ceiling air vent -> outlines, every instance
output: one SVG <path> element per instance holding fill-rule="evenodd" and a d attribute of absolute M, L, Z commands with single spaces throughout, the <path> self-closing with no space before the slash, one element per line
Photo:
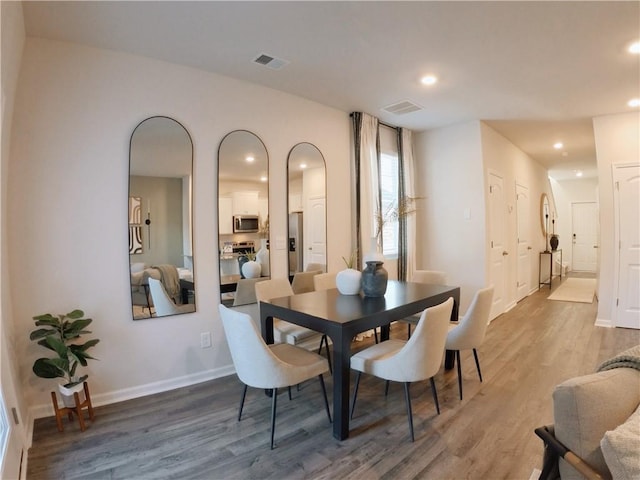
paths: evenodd
<path fill-rule="evenodd" d="M 274 70 L 279 70 L 291 62 L 281 59 L 279 59 L 264 53 L 263 53 L 253 60 L 256 63 L 267 67 Z"/>
<path fill-rule="evenodd" d="M 424 109 L 423 108 L 407 100 L 405 100 L 388 106 L 383 108 L 384 111 L 397 115 L 401 115 L 417 111 Z"/>

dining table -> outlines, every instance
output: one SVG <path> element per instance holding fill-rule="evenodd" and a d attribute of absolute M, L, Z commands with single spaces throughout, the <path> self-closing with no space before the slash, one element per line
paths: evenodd
<path fill-rule="evenodd" d="M 384 296 L 374 297 L 365 296 L 361 293 L 356 295 L 343 295 L 336 289 L 321 290 L 272 299 L 268 302 L 259 302 L 262 337 L 269 344 L 274 343 L 273 322 L 275 318 L 308 328 L 327 335 L 333 343 L 333 434 L 336 439 L 343 440 L 349 437 L 350 358 L 352 340 L 358 334 L 381 326 L 381 342 L 389 339 L 390 323 L 420 313 L 427 308 L 437 305 L 452 297 L 454 301 L 451 319 L 457 322 L 460 296 L 460 287 L 389 280 Z M 453 356 L 449 353 L 445 362 L 445 368 L 453 368 Z"/>

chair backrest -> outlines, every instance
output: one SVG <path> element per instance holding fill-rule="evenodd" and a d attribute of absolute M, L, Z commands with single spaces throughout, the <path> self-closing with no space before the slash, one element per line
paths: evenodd
<path fill-rule="evenodd" d="M 310 292 L 314 290 L 313 277 L 318 274 L 323 273 L 319 270 L 310 271 L 300 272 L 295 273 L 292 283 L 292 289 L 295 294 Z"/>
<path fill-rule="evenodd" d="M 288 280 L 283 278 L 279 278 L 277 279 L 272 279 L 259 282 L 255 284 L 255 292 L 257 300 L 267 302 L 274 298 L 289 296 L 294 294 L 292 287 Z"/>
<path fill-rule="evenodd" d="M 273 354 L 262 338 L 256 326 L 249 315 L 228 308 L 223 305 L 219 305 L 219 310 L 225 334 L 237 375 L 244 384 L 257 388 L 273 388 L 279 386 L 281 378 L 286 373 L 282 371 L 284 363 Z"/>
<path fill-rule="evenodd" d="M 398 353 L 385 360 L 380 361 L 380 376 L 386 379 L 403 382 L 411 382 L 424 380 L 433 377 L 440 367 L 443 359 L 448 328 L 454 302 L 452 297 L 442 303 L 424 310 L 416 327 L 410 338 Z"/>
<path fill-rule="evenodd" d="M 447 346 L 452 346 L 454 350 L 459 350 L 476 348 L 482 344 L 488 323 L 493 297 L 494 289 L 493 285 L 476 292 L 468 309 L 456 328 L 450 331 L 447 341 Z"/>
<path fill-rule="evenodd" d="M 321 273 L 312 277 L 314 285 L 314 290 L 318 291 L 336 288 L 336 279 L 337 273 Z"/>
<path fill-rule="evenodd" d="M 155 310 L 157 316 L 164 316 L 179 313 L 178 308 L 170 298 L 164 288 L 164 287 L 160 281 L 154 278 L 149 277 L 148 281 L 150 292 Z"/>
<path fill-rule="evenodd" d="M 417 270 L 413 272 L 412 280 L 413 282 L 429 284 L 446 285 L 446 273 L 441 271 L 425 270 Z"/>
<path fill-rule="evenodd" d="M 255 284 L 258 282 L 269 280 L 267 277 L 257 277 L 259 278 L 243 279 L 238 280 L 234 299 L 233 306 L 237 306 L 251 304 L 257 302 Z"/>
<path fill-rule="evenodd" d="M 325 272 L 326 270 L 326 266 L 325 264 L 317 263 L 309 263 L 306 268 L 305 271 L 309 272 L 310 271 L 316 271 Z"/>

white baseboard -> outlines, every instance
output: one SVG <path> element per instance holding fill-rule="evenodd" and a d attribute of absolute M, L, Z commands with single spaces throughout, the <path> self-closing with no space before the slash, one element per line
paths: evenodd
<path fill-rule="evenodd" d="M 611 320 L 599 318 L 597 318 L 595 324 L 595 326 L 601 327 L 612 328 L 614 327 Z"/>
<path fill-rule="evenodd" d="M 100 394 L 91 396 L 92 407 L 97 407 L 163 392 L 196 384 L 230 375 L 236 372 L 232 364 L 228 366 L 175 378 Z M 27 442 L 30 448 L 32 444 L 33 426 L 35 419 L 53 416 L 55 415 L 52 404 L 50 403 L 31 406 L 28 411 L 27 425 L 29 426 L 27 434 Z"/>

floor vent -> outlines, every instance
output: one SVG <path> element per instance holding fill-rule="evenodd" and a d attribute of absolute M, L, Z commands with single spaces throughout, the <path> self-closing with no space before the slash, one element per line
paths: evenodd
<path fill-rule="evenodd" d="M 256 64 L 262 65 L 274 70 L 279 70 L 291 62 L 281 59 L 279 59 L 264 53 L 263 53 L 253 60 Z"/>
<path fill-rule="evenodd" d="M 421 110 L 424 108 L 407 100 L 405 100 L 388 106 L 383 108 L 384 111 L 397 115 L 401 115 Z"/>

